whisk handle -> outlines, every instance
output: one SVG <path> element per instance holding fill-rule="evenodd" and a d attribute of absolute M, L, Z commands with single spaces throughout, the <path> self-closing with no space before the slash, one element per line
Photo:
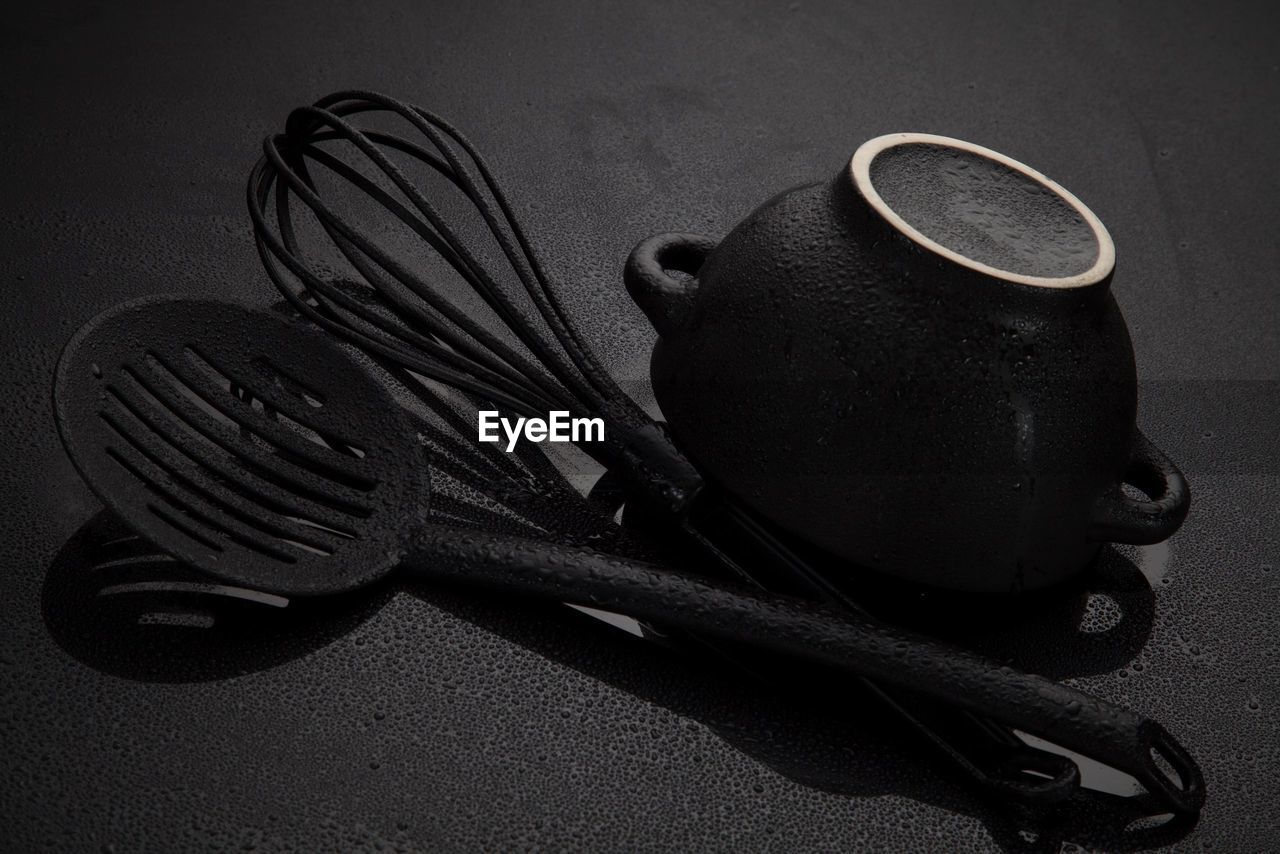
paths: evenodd
<path fill-rule="evenodd" d="M 655 507 L 678 520 L 684 519 L 704 486 L 704 479 L 695 467 L 675 446 L 662 424 L 648 421 L 629 431 L 621 446 L 621 459 L 624 476 L 633 495 L 651 507 Z"/>

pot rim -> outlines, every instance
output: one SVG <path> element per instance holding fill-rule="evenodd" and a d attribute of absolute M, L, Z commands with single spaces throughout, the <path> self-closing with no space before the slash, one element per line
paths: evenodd
<path fill-rule="evenodd" d="M 986 147 L 955 138 L 925 133 L 893 133 L 880 136 L 863 143 L 852 156 L 849 169 L 854 186 L 880 216 L 913 241 L 948 260 L 1000 280 L 1043 288 L 1066 289 L 1090 286 L 1106 279 L 1114 269 L 1115 247 L 1108 231 L 1099 219 L 1080 199 L 1060 185 L 1035 169 Z M 887 149 L 901 145 L 922 143 L 954 148 L 992 160 L 1023 175 L 1050 190 L 1075 210 L 1090 227 L 1098 246 L 1098 255 L 1093 265 L 1086 271 L 1067 277 L 1039 277 L 1003 270 L 967 257 L 933 240 L 911 225 L 887 204 L 875 188 L 870 177 L 870 167 L 875 157 Z"/>

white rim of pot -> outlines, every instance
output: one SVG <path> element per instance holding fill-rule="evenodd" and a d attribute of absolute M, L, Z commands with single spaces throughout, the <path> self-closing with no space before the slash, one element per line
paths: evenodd
<path fill-rule="evenodd" d="M 924 133 L 895 133 L 874 138 L 864 143 L 855 151 L 850 164 L 852 178 L 856 188 L 878 213 L 894 227 L 923 247 L 960 265 L 1002 280 L 1032 286 L 1062 289 L 1090 286 L 1104 279 L 1114 269 L 1115 249 L 1109 233 L 1098 217 L 1073 194 L 1037 170 L 988 148 L 954 138 Z M 890 148 L 906 144 L 931 144 L 966 151 L 999 163 L 1044 186 L 1076 210 L 1092 230 L 1098 249 L 1097 259 L 1089 269 L 1073 276 L 1056 278 L 1032 276 L 999 269 L 967 257 L 938 243 L 917 230 L 888 205 L 876 190 L 870 178 L 870 165 L 877 155 Z"/>

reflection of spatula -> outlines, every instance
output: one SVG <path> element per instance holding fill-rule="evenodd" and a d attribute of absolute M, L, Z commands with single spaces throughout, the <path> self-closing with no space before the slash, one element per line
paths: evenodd
<path fill-rule="evenodd" d="M 1203 800 L 1203 781 L 1191 757 L 1157 722 L 1045 679 L 1019 672 L 854 615 L 775 596 L 728 589 L 643 563 L 620 560 L 589 551 L 425 523 L 430 488 L 427 461 L 412 420 L 383 386 L 331 339 L 270 314 L 212 301 L 154 298 L 126 304 L 94 319 L 71 340 L 56 371 L 55 410 L 64 443 L 79 470 L 100 498 L 139 534 L 185 562 L 224 581 L 290 596 L 334 594 L 364 586 L 401 567 L 427 579 L 458 582 L 604 609 L 707 636 L 814 661 L 918 693 L 1044 738 L 1129 773 L 1178 811 L 1195 811 Z"/>
<path fill-rule="evenodd" d="M 360 592 L 353 597 L 285 597 L 223 582 L 188 567 L 132 531 L 107 510 L 95 515 L 73 535 L 49 566 L 42 590 L 42 613 L 51 637 L 69 654 L 100 671 L 139 681 L 180 682 L 222 679 L 269 668 L 311 652 L 346 633 L 376 611 L 376 605 L 392 592 L 384 586 Z"/>

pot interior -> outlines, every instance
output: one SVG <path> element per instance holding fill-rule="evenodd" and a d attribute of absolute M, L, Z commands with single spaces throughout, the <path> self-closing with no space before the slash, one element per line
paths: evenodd
<path fill-rule="evenodd" d="M 1113 265 L 1114 249 L 1103 225 L 1077 198 L 1035 170 L 992 151 L 970 143 L 922 134 L 897 134 L 873 140 L 860 148 L 853 161 L 854 180 L 864 197 L 895 227 L 930 250 L 963 265 L 1006 280 L 1047 287 L 1070 287 L 1091 284 L 1105 278 Z"/>

